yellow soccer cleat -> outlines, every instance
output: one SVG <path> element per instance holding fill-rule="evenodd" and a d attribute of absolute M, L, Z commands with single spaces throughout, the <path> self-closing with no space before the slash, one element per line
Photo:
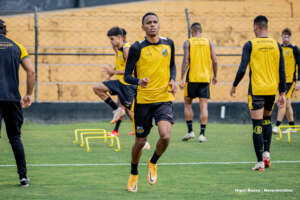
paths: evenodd
<path fill-rule="evenodd" d="M 156 183 L 157 179 L 157 164 L 154 164 L 149 161 L 151 160 L 148 160 L 148 172 L 147 179 L 150 185 L 152 185 Z"/>
<path fill-rule="evenodd" d="M 130 174 L 130 175 L 127 186 L 127 190 L 130 192 L 137 192 L 138 188 L 137 183 L 138 185 L 138 175 L 134 175 Z"/>

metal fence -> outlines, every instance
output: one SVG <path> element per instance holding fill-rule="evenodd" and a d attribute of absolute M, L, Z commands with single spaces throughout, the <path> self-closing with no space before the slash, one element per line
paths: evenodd
<path fill-rule="evenodd" d="M 141 17 L 145 12 L 136 8 L 135 12 L 124 10 L 120 11 L 116 9 L 107 8 L 107 11 L 89 10 L 71 10 L 67 12 L 53 12 L 39 13 L 37 9 L 28 14 L 7 17 L 3 17 L 7 24 L 8 33 L 8 37 L 13 39 L 21 43 L 27 48 L 35 63 L 36 76 L 35 101 L 99 101 L 98 97 L 93 93 L 92 89 L 93 85 L 107 78 L 106 74 L 102 72 L 102 67 L 114 66 L 114 54 L 106 35 L 107 30 L 113 26 L 117 25 L 126 29 L 128 40 L 132 43 L 137 40 L 142 39 L 144 34 L 141 30 Z M 241 26 L 238 21 L 231 22 L 231 26 L 222 26 L 221 17 L 211 18 L 200 16 L 193 12 L 190 13 L 182 8 L 174 11 L 164 10 L 152 10 L 159 15 L 161 23 L 161 35 L 169 37 L 174 40 L 176 49 L 177 79 L 179 80 L 182 57 L 183 53 L 182 48 L 183 43 L 188 37 L 189 33 L 187 29 L 190 23 L 196 21 L 203 22 L 204 30 L 204 35 L 212 40 L 216 47 L 219 65 L 219 83 L 212 88 L 212 100 L 217 101 L 230 101 L 234 100 L 245 101 L 247 94 L 247 76 L 241 84 L 238 99 L 232 99 L 229 95 L 229 91 L 240 60 L 241 48 L 244 42 L 251 38 L 251 29 L 252 17 L 242 19 L 246 21 Z M 25 82 L 26 78 L 25 73 L 21 71 L 20 76 L 21 84 L 20 89 L 24 94 L 25 88 Z M 182 91 L 179 91 L 176 98 L 177 101 L 183 101 L 183 96 Z M 242 30 L 236 33 L 232 26 L 237 26 Z"/>

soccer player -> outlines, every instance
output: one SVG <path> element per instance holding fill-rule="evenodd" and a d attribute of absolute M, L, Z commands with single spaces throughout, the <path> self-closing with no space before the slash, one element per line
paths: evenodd
<path fill-rule="evenodd" d="M 134 116 L 136 135 L 135 143 L 132 148 L 131 173 L 128 181 L 127 190 L 131 192 L 137 192 L 138 188 L 138 166 L 140 158 L 142 154 L 142 149 L 147 140 L 147 137 L 152 127 L 152 120 L 154 117 L 160 137 L 156 145 L 155 151 L 151 159 L 148 160 L 148 173 L 147 177 L 149 184 L 154 185 L 157 180 L 157 161 L 168 147 L 171 131 L 171 127 L 174 122 L 174 117 L 172 103 L 176 89 L 175 81 L 176 77 L 176 68 L 174 60 L 175 55 L 173 42 L 171 39 L 160 37 L 159 34 L 160 25 L 158 17 L 155 13 L 149 12 L 144 15 L 142 19 L 142 28 L 146 34 L 145 39 L 134 43 L 130 48 L 129 54 L 125 71 L 125 81 L 131 84 L 138 85 L 136 100 L 134 108 Z M 134 70 L 135 77 L 131 76 Z"/>
<path fill-rule="evenodd" d="M 284 115 L 286 115 L 289 125 L 295 125 L 292 105 L 291 104 L 291 98 L 293 94 L 296 85 L 300 86 L 300 66 L 299 68 L 300 62 L 300 52 L 298 47 L 292 44 L 291 43 L 291 37 L 292 33 L 290 29 L 288 28 L 287 28 L 282 31 L 282 42 L 281 46 L 283 50 L 283 54 L 285 63 L 286 81 L 287 82 L 286 87 L 287 85 L 286 92 L 286 106 L 278 109 L 276 126 L 273 127 L 273 131 L 274 133 L 278 133 L 279 129 L 278 127 L 281 123 L 284 117 Z M 298 65 L 298 79 L 296 82 L 296 77 L 297 67 Z"/>
<path fill-rule="evenodd" d="M 123 34 L 121 28 L 117 27 L 113 27 L 108 31 L 107 35 L 109 38 L 113 49 L 117 49 L 115 57 L 116 61 L 116 65 L 115 69 L 111 68 L 104 68 L 105 72 L 110 76 L 116 75 L 118 80 L 111 80 L 105 81 L 96 85 L 95 85 L 93 89 L 96 95 L 97 95 L 106 103 L 113 109 L 113 113 L 114 115 L 111 123 L 116 123 L 115 127 L 112 134 L 119 135 L 118 130 L 121 123 L 121 119 L 126 112 L 130 119 L 133 119 L 133 113 L 131 110 L 132 102 L 136 92 L 136 86 L 128 84 L 124 81 L 124 72 L 127 58 L 129 49 L 128 44 L 125 48 L 123 40 Z M 119 106 L 112 100 L 108 93 L 112 95 L 118 95 L 119 102 L 120 102 Z"/>
<path fill-rule="evenodd" d="M 5 123 L 7 135 L 13 151 L 17 166 L 17 170 L 19 177 L 20 185 L 24 187 L 29 186 L 29 180 L 27 176 L 27 172 L 25 154 L 23 144 L 21 138 L 21 129 L 23 122 L 23 116 L 22 107 L 25 108 L 31 106 L 31 98 L 33 91 L 35 80 L 35 74 L 33 65 L 25 48 L 20 44 L 6 37 L 6 26 L 3 20 L 0 19 L 0 114 L 3 118 Z M 27 87 L 26 94 L 21 101 L 19 89 L 19 67 L 20 63 L 27 75 Z"/>
<path fill-rule="evenodd" d="M 243 49 L 241 62 L 230 92 L 232 97 L 236 97 L 236 88 L 246 72 L 247 66 L 249 63 L 250 71 L 248 97 L 249 108 L 253 126 L 253 143 L 257 158 L 257 162 L 253 168 L 253 170 L 262 171 L 266 168 L 270 167 L 270 148 L 272 132 L 271 117 L 276 95 L 279 87 L 279 91 L 278 106 L 282 108 L 285 104 L 285 88 L 286 84 L 284 62 L 281 45 L 273 39 L 268 37 L 268 20 L 265 16 L 259 15 L 254 20 L 254 31 L 256 38 L 249 41 L 244 45 Z"/>
<path fill-rule="evenodd" d="M 208 100 L 210 97 L 210 82 L 212 81 L 213 85 L 217 83 L 217 61 L 216 54 L 214 48 L 213 43 L 206 38 L 202 37 L 202 28 L 200 23 L 197 22 L 192 24 L 191 29 L 192 38 L 189 39 L 184 42 L 184 58 L 183 58 L 181 75 L 180 88 L 184 90 L 184 112 L 188 129 L 187 134 L 181 140 L 186 141 L 195 137 L 192 126 L 193 121 L 193 117 L 192 102 L 194 98 L 199 98 L 200 112 L 200 121 L 201 125 L 200 134 L 198 138 L 198 142 L 204 142 L 208 140 L 205 136 L 205 131 L 208 118 Z M 185 72 L 187 71 L 188 68 L 188 72 L 186 76 L 186 83 L 183 81 Z M 213 77 L 211 77 L 212 65 L 213 67 Z"/>

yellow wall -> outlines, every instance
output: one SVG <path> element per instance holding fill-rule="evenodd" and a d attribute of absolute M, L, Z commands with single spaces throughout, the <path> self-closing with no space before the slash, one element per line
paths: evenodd
<path fill-rule="evenodd" d="M 217 53 L 241 53 L 241 48 L 245 42 L 254 37 L 252 29 L 253 18 L 260 14 L 266 15 L 270 22 L 269 30 L 271 36 L 280 41 L 281 30 L 287 26 L 293 30 L 293 43 L 300 45 L 300 13 L 295 11 L 300 10 L 300 1 L 294 1 L 294 18 L 291 18 L 290 6 L 286 0 L 183 0 L 164 0 L 162 1 L 153 1 L 71 10 L 52 12 L 39 13 L 39 35 L 40 52 L 79 52 L 112 53 L 109 41 L 106 36 L 107 30 L 113 26 L 122 26 L 128 31 L 128 41 L 133 42 L 143 38 L 144 34 L 141 29 L 141 17 L 148 11 L 156 12 L 159 16 L 161 24 L 161 35 L 172 38 L 175 43 L 177 53 L 182 53 L 182 44 L 187 38 L 187 31 L 184 8 L 188 8 L 192 22 L 198 21 L 202 24 L 205 36 L 211 39 L 215 45 L 228 48 L 217 48 Z M 104 80 L 106 76 L 102 71 L 101 67 L 114 64 L 114 58 L 110 56 L 39 56 L 39 81 L 43 83 L 39 84 L 39 101 L 97 101 L 98 97 L 93 94 L 92 87 L 94 83 Z M 248 74 L 238 88 L 238 98 L 232 99 L 229 95 L 229 91 L 240 61 L 240 57 L 218 57 L 219 69 L 219 84 L 212 87 L 212 100 L 219 101 L 247 101 L 247 86 Z M 33 14 L 28 15 L 1 17 L 7 22 L 8 36 L 25 45 L 32 53 L 34 44 L 34 27 Z M 20 77 L 22 83 L 20 89 L 24 94 L 25 88 L 25 73 L 21 70 Z M 176 61 L 178 74 L 177 79 L 179 80 L 182 57 L 177 56 Z M 183 94 L 180 90 L 175 99 L 180 102 L 183 98 Z M 300 100 L 299 91 L 295 96 L 295 100 Z M 48 86 L 45 82 L 52 82 Z M 61 82 L 68 82 L 62 85 Z"/>

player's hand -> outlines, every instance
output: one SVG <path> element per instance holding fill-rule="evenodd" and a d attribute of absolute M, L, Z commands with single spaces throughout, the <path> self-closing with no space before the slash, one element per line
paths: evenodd
<path fill-rule="evenodd" d="M 115 72 L 113 68 L 109 67 L 105 67 L 104 66 L 103 71 L 107 73 L 110 77 L 114 75 L 114 71 Z"/>
<path fill-rule="evenodd" d="M 173 94 L 174 95 L 175 95 L 177 87 L 176 88 L 176 83 L 172 78 L 169 83 L 169 86 L 171 86 L 171 90 L 167 91 Z"/>
<path fill-rule="evenodd" d="M 277 105 L 280 109 L 281 108 L 285 107 L 286 101 L 285 93 L 281 93 L 283 94 L 280 94 L 278 98 Z"/>
<path fill-rule="evenodd" d="M 217 79 L 215 75 L 212 80 L 212 84 L 215 85 L 217 84 Z"/>
<path fill-rule="evenodd" d="M 109 76 L 104 80 L 109 81 L 110 80 L 112 76 Z"/>
<path fill-rule="evenodd" d="M 296 81 L 295 88 L 295 90 L 299 90 L 300 88 L 300 81 L 298 81 L 300 80 Z"/>
<path fill-rule="evenodd" d="M 181 90 L 183 90 L 185 85 L 185 82 L 181 80 L 179 83 L 179 86 Z"/>
<path fill-rule="evenodd" d="M 230 93 L 231 97 L 236 97 L 236 87 L 232 86 Z"/>
<path fill-rule="evenodd" d="M 149 78 L 142 78 L 144 79 L 139 79 L 138 85 L 139 84 L 142 88 L 146 88 L 147 85 L 150 80 Z"/>
<path fill-rule="evenodd" d="M 25 95 L 21 101 L 22 108 L 26 108 L 30 106 L 32 102 L 31 97 L 31 95 Z"/>

